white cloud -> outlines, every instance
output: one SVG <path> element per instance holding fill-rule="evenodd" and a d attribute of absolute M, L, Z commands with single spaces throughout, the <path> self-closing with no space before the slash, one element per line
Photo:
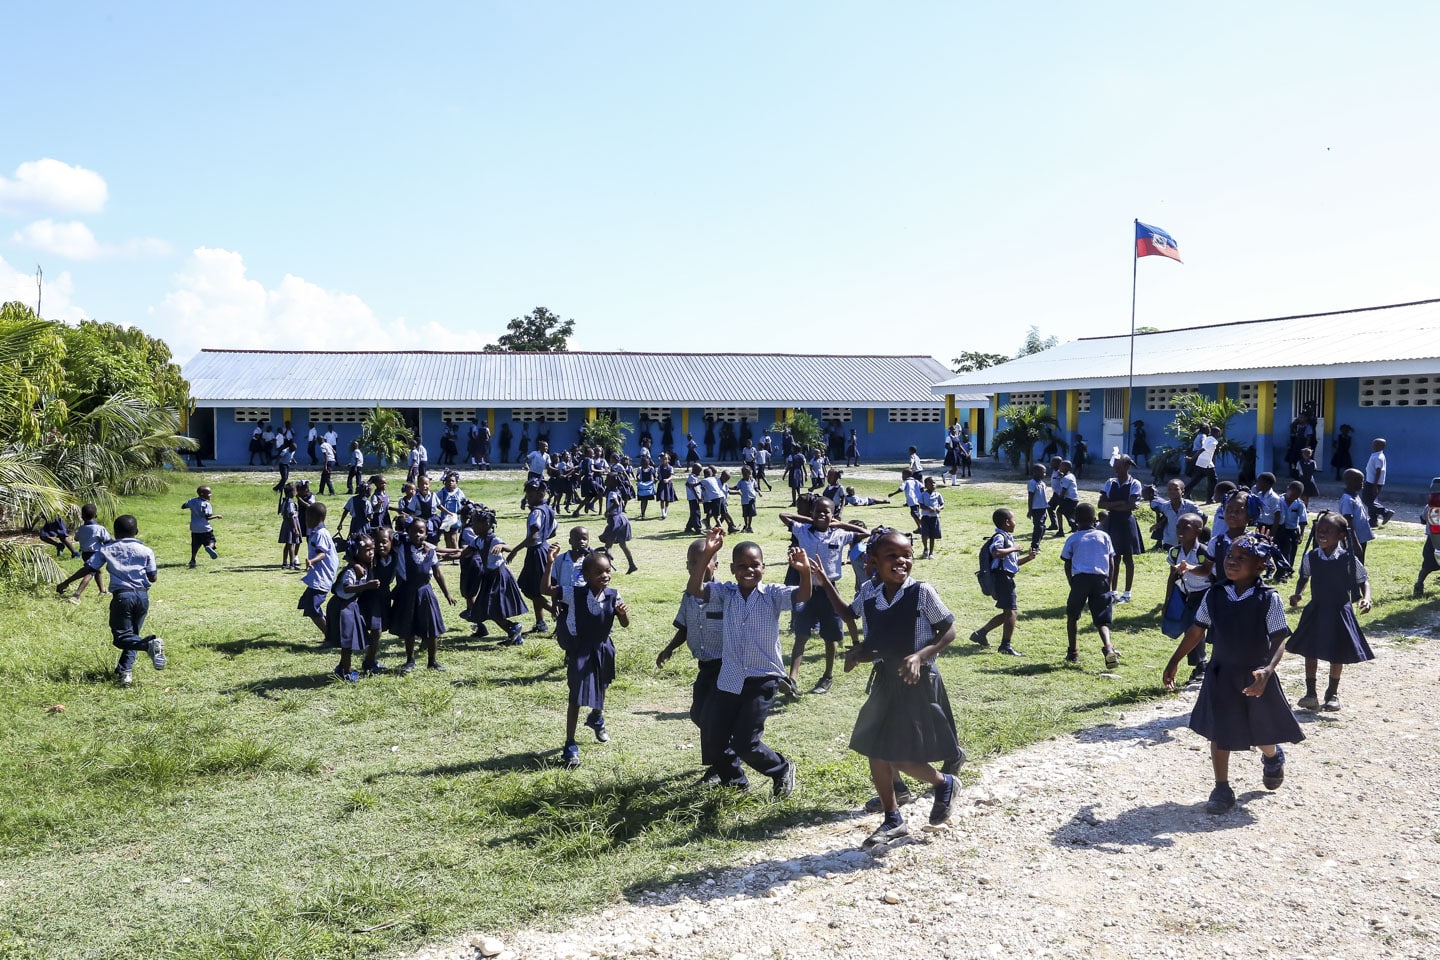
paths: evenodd
<path fill-rule="evenodd" d="M 152 238 L 133 238 L 119 244 L 101 243 L 87 225 L 79 221 L 55 221 L 47 218 L 30 223 L 12 234 L 12 242 L 43 252 L 75 260 L 87 261 L 120 256 L 140 256 L 163 255 L 170 252 L 170 247 L 164 241 Z"/>
<path fill-rule="evenodd" d="M 42 212 L 94 213 L 103 210 L 108 198 L 108 189 L 104 178 L 94 171 L 49 158 L 19 164 L 12 179 L 0 174 L 0 212 L 15 214 Z"/>
<path fill-rule="evenodd" d="M 62 272 L 57 275 L 45 275 L 41 308 L 44 318 L 75 323 L 90 317 L 88 312 L 73 302 L 73 282 L 69 272 Z M 0 302 L 18 301 L 32 308 L 36 305 L 36 278 L 33 272 L 25 273 L 0 258 Z"/>
<path fill-rule="evenodd" d="M 175 287 L 150 313 L 155 321 L 147 331 L 166 340 L 175 356 L 187 359 L 201 348 L 346 350 L 350 349 L 436 349 L 479 350 L 497 335 L 473 331 L 454 332 L 434 322 L 412 325 L 404 317 L 382 322 L 362 299 L 356 295 L 330 290 L 288 273 L 273 290 L 249 276 L 241 254 L 223 249 L 202 247 L 195 250 L 175 279 Z"/>

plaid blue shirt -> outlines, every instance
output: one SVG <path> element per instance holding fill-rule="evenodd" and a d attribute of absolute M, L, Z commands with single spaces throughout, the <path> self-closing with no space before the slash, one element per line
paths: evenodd
<path fill-rule="evenodd" d="M 686 630 L 686 642 L 693 656 L 699 661 L 716 660 L 722 657 L 724 647 L 723 624 L 723 603 L 716 597 L 708 602 L 692 596 L 687 592 L 682 598 L 680 607 L 672 624 L 677 628 Z"/>
<path fill-rule="evenodd" d="M 1072 574 L 1099 574 L 1108 575 L 1110 571 L 1110 560 L 1114 555 L 1113 543 L 1106 532 L 1092 528 L 1077 531 L 1069 535 L 1062 548 L 1061 555 L 1062 560 L 1070 560 Z"/>
<path fill-rule="evenodd" d="M 887 610 L 901 599 L 908 590 L 919 590 L 917 601 L 919 615 L 914 624 L 913 649 L 917 651 L 933 642 L 936 636 L 954 622 L 954 616 L 939 596 L 937 591 L 928 583 L 908 578 L 892 600 L 885 600 L 883 584 L 875 580 L 869 580 L 862 584 L 850 607 L 851 614 L 863 620 L 866 602 L 873 598 L 877 611 Z M 865 623 L 867 646 L 869 639 L 869 624 Z M 935 662 L 933 657 L 927 663 Z"/>
<path fill-rule="evenodd" d="M 780 615 L 793 609 L 793 598 L 798 587 L 760 583 L 747 597 L 742 596 L 738 585 L 732 582 L 712 582 L 707 585 L 706 602 L 720 601 L 723 614 L 723 642 L 722 665 L 717 682 L 718 690 L 739 694 L 747 677 L 785 676 L 780 641 Z"/>

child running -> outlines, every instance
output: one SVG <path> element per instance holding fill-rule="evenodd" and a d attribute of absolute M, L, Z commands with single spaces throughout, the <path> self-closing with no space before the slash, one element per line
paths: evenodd
<path fill-rule="evenodd" d="M 217 559 L 216 540 L 211 521 L 223 518 L 218 514 L 214 514 L 210 499 L 212 491 L 209 486 L 202 485 L 197 488 L 197 495 L 183 503 L 179 509 L 190 511 L 191 555 L 188 568 L 195 568 L 198 553 L 202 546 L 211 559 Z"/>
<path fill-rule="evenodd" d="M 606 479 L 606 488 L 605 513 L 606 525 L 600 536 L 600 541 L 607 549 L 618 546 L 628 560 L 627 575 L 635 573 L 638 569 L 628 543 L 632 538 L 632 530 L 630 522 L 625 512 L 626 503 L 620 478 L 612 472 Z"/>
<path fill-rule="evenodd" d="M 505 562 L 506 545 L 496 532 L 496 514 L 490 510 L 482 507 L 471 510 L 468 527 L 462 535 L 460 590 L 467 606 L 461 616 L 473 624 L 473 637 L 487 636 L 486 620 L 495 622 L 502 632 L 501 645 L 523 645 L 523 627 L 517 620 L 529 612 L 520 588 Z"/>
<path fill-rule="evenodd" d="M 749 789 L 742 762 L 771 779 L 775 798 L 785 798 L 796 789 L 795 765 L 763 742 L 764 727 L 785 670 L 781 659 L 779 615 L 811 600 L 812 586 L 809 565 L 804 550 L 791 548 L 788 566 L 800 573 L 799 586 L 764 585 L 765 563 L 761 545 L 747 540 L 734 546 L 730 568 L 735 582 L 706 581 L 704 572 L 723 545 L 725 534 L 719 527 L 707 532 L 701 560 L 690 568 L 687 593 L 708 603 L 718 601 L 723 615 L 723 650 L 715 694 L 706 702 L 702 718 L 702 756 L 711 760 L 701 784 Z"/>
<path fill-rule="evenodd" d="M 989 647 L 988 633 L 999 626 L 1003 630 L 998 652 L 1003 655 L 1018 657 L 1024 656 L 1013 647 L 1013 636 L 1018 619 L 1018 601 L 1015 579 L 1019 566 L 1029 562 L 1039 554 L 1033 549 L 1023 555 L 1013 536 L 1016 524 L 1014 513 L 1006 508 L 999 508 L 991 515 L 996 530 L 983 549 L 981 563 L 988 563 L 993 585 L 993 595 L 998 613 L 982 627 L 973 632 L 968 639 L 982 647 Z"/>
<path fill-rule="evenodd" d="M 1356 619 L 1352 602 L 1365 614 L 1371 607 L 1368 575 L 1363 564 L 1345 545 L 1349 531 L 1343 517 L 1326 512 L 1316 520 L 1314 530 L 1315 549 L 1308 551 L 1302 559 L 1294 592 L 1289 599 L 1292 607 L 1300 605 L 1306 585 L 1311 585 L 1311 598 L 1286 646 L 1288 652 L 1305 657 L 1306 694 L 1296 704 L 1303 709 L 1314 710 L 1321 706 L 1317 693 L 1318 660 L 1330 663 L 1329 679 L 1323 702 L 1324 711 L 1337 711 L 1342 708 L 1338 692 L 1344 665 L 1372 660 L 1376 658 Z"/>
<path fill-rule="evenodd" d="M 853 541 L 868 536 L 868 529 L 858 525 L 833 520 L 833 505 L 828 498 L 814 497 L 810 502 L 810 516 L 782 513 L 779 520 L 787 525 L 799 548 L 818 561 L 830 582 L 838 582 L 844 573 L 848 548 Z M 783 683 L 787 693 L 793 697 L 798 695 L 800 665 L 812 631 L 818 630 L 825 644 L 825 671 L 812 692 L 822 694 L 829 692 L 833 683 L 833 671 L 837 649 L 843 638 L 841 619 L 827 602 L 803 603 L 796 609 L 792 621 L 794 640 L 788 675 Z M 799 582 L 805 582 L 808 576 L 801 570 Z"/>
<path fill-rule="evenodd" d="M 107 595 L 102 571 L 91 571 L 88 566 L 90 560 L 101 547 L 113 539 L 104 526 L 98 522 L 98 507 L 92 503 L 85 503 L 81 509 L 82 523 L 76 532 L 76 543 L 79 548 L 84 574 L 81 578 L 79 585 L 69 599 L 69 602 L 78 604 L 87 585 L 94 578 L 100 596 Z"/>
<path fill-rule="evenodd" d="M 934 786 L 934 799 L 929 815 L 929 827 L 936 829 L 948 821 L 957 783 L 949 768 L 964 760 L 957 740 L 949 699 L 934 660 L 955 638 L 954 617 L 931 585 L 910 578 L 914 560 L 909 538 L 894 530 L 878 536 L 869 546 L 876 578 L 864 584 L 852 603 L 846 605 L 818 562 L 811 560 L 812 577 L 820 584 L 836 612 L 863 619 L 864 642 L 847 653 L 845 667 L 847 672 L 862 662 L 874 662 L 867 699 L 858 714 L 849 748 L 868 758 L 872 781 L 879 796 L 883 821 L 862 843 L 867 848 L 890 842 L 909 833 L 900 812 L 895 785 L 902 773 Z M 932 763 L 948 765 L 937 772 Z"/>
<path fill-rule="evenodd" d="M 391 631 L 404 642 L 407 658 L 400 671 L 408 674 L 416 668 L 416 638 L 424 641 L 427 654 L 427 668 L 436 671 L 446 670 L 438 661 L 438 637 L 444 634 L 445 628 L 439 605 L 430 582 L 432 575 L 448 603 L 453 606 L 457 603 L 449 592 L 435 547 L 426 540 L 427 526 L 424 520 L 417 517 L 411 520 L 405 532 L 407 540 L 397 546 L 397 580 L 391 617 Z"/>
<path fill-rule="evenodd" d="M 138 651 L 148 652 L 155 670 L 164 670 L 167 662 L 163 640 L 155 635 L 141 635 L 149 605 L 149 586 L 158 580 L 158 569 L 154 552 L 138 540 L 138 522 L 134 516 L 126 514 L 115 518 L 115 532 L 117 539 L 99 546 L 82 567 L 55 587 L 62 596 L 69 584 L 90 573 L 96 573 L 103 567 L 108 573 L 110 581 L 110 600 L 109 623 L 112 634 L 112 645 L 121 651 L 115 670 L 116 683 L 125 688 L 133 683 L 132 669 Z"/>
<path fill-rule="evenodd" d="M 1162 609 L 1162 633 L 1173 640 L 1183 637 L 1193 622 L 1199 607 L 1211 585 L 1213 564 L 1200 540 L 1204 527 L 1204 518 L 1196 512 L 1179 515 L 1175 527 L 1177 544 L 1166 553 L 1170 569 L 1165 600 Z M 1189 651 L 1186 662 L 1192 667 L 1191 682 L 1201 679 L 1205 668 L 1205 645 L 1202 641 Z"/>
<path fill-rule="evenodd" d="M 1120 655 L 1111 640 L 1112 596 L 1109 587 L 1109 575 L 1114 553 L 1108 534 L 1095 528 L 1096 517 L 1094 505 L 1082 502 L 1076 510 L 1074 520 L 1077 530 L 1068 537 L 1061 551 L 1066 577 L 1070 587 L 1066 605 L 1068 645 L 1065 661 L 1067 665 L 1079 666 L 1077 641 L 1079 617 L 1088 603 L 1092 621 L 1099 633 L 1106 669 L 1113 669 L 1119 665 Z"/>
<path fill-rule="evenodd" d="M 365 652 L 365 662 L 374 662 L 375 652 L 372 648 L 361 599 L 364 593 L 377 590 L 382 584 L 369 573 L 375 557 L 374 541 L 364 533 L 351 537 L 351 560 L 336 579 L 333 588 L 333 594 L 326 611 L 326 618 L 331 644 L 340 648 L 340 660 L 331 675 L 347 683 L 357 683 L 361 674 L 352 668 L 354 652 Z"/>
<path fill-rule="evenodd" d="M 507 565 L 522 548 L 526 553 L 520 576 L 516 579 L 523 595 L 535 612 L 534 632 L 543 634 L 548 628 L 543 616 L 547 610 L 553 612 L 553 605 L 546 597 L 550 582 L 549 559 L 551 550 L 550 542 L 555 536 L 557 524 L 553 509 L 546 501 L 546 489 L 542 480 L 532 480 L 525 482 L 525 503 L 529 510 L 526 538 L 510 550 L 506 557 Z"/>
<path fill-rule="evenodd" d="M 1278 789 L 1284 781 L 1285 754 L 1280 743 L 1296 743 L 1306 739 L 1290 708 L 1275 673 L 1290 632 L 1286 624 L 1284 605 L 1277 593 L 1260 581 L 1274 545 L 1255 534 L 1243 534 L 1230 543 L 1224 559 L 1226 582 L 1211 589 L 1201 603 L 1193 623 L 1171 657 L 1162 675 L 1164 685 L 1173 691 L 1178 662 L 1209 633 L 1213 651 L 1188 726 L 1209 741 L 1215 784 L 1206 805 L 1206 813 L 1219 816 L 1234 808 L 1237 799 L 1229 781 L 1230 753 L 1258 746 L 1262 755 L 1262 782 L 1268 790 Z"/>
<path fill-rule="evenodd" d="M 564 639 L 568 693 L 565 742 L 561 760 L 568 769 L 578 768 L 581 764 L 576 734 L 580 707 L 589 707 L 589 712 L 584 722 L 594 732 L 597 742 L 606 743 L 610 738 L 603 714 L 606 692 L 615 675 L 615 648 L 611 635 L 614 622 L 629 628 L 629 610 L 618 592 L 610 587 L 611 561 L 607 554 L 591 553 L 582 563 L 583 588 L 568 579 L 554 585 L 555 595 L 564 611 L 565 628 L 557 631 L 557 639 Z"/>

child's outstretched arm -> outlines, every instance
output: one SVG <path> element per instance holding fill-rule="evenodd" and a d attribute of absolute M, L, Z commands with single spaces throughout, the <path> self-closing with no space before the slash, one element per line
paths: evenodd
<path fill-rule="evenodd" d="M 680 647 L 686 643 L 688 635 L 687 627 L 677 627 L 676 632 L 669 643 L 656 655 L 656 668 L 662 667 Z"/>
<path fill-rule="evenodd" d="M 724 533 L 721 527 L 710 528 L 705 535 L 705 545 L 699 562 L 694 564 L 687 583 L 687 594 L 702 599 L 708 599 L 708 584 L 703 580 L 710 561 L 718 553 L 724 542 Z"/>
<path fill-rule="evenodd" d="M 1197 623 L 1190 626 L 1178 644 L 1162 674 L 1162 682 L 1167 690 L 1175 690 L 1175 680 L 1179 662 L 1193 649 L 1203 641 L 1207 628 L 1203 625 Z"/>
<path fill-rule="evenodd" d="M 922 668 L 926 661 L 936 656 L 955 639 L 955 629 L 953 621 L 944 630 L 937 633 L 931 643 L 909 655 L 903 660 L 898 670 L 899 677 L 907 684 L 915 684 L 919 681 Z"/>
<path fill-rule="evenodd" d="M 614 607 L 615 618 L 623 628 L 628 628 L 630 623 L 628 607 L 623 600 L 617 596 Z"/>
<path fill-rule="evenodd" d="M 811 600 L 813 593 L 813 577 L 810 572 L 810 559 L 803 548 L 797 546 L 790 548 L 788 555 L 789 566 L 799 572 L 799 582 L 794 597 L 794 603 L 803 604 Z M 822 574 L 821 579 L 829 579 Z"/>

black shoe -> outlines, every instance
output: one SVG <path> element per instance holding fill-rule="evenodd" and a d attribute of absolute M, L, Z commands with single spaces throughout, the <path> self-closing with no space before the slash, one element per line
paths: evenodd
<path fill-rule="evenodd" d="M 879 827 L 868 836 L 862 844 L 862 849 L 868 849 L 885 844 L 908 835 L 910 831 L 897 811 L 887 814 Z"/>
<path fill-rule="evenodd" d="M 897 807 L 906 805 L 912 802 L 913 796 L 909 787 L 903 780 L 897 780 L 893 785 L 895 799 Z M 882 812 L 884 806 L 878 795 L 870 798 L 864 805 L 864 810 L 868 813 Z"/>
<path fill-rule="evenodd" d="M 1274 757 L 1262 757 L 1263 783 L 1267 790 L 1277 790 L 1283 783 L 1285 778 L 1285 754 L 1282 748 L 1277 745 Z"/>
<path fill-rule="evenodd" d="M 427 662 L 427 669 L 440 672 L 445 672 L 446 669 L 443 665 L 436 661 Z"/>
<path fill-rule="evenodd" d="M 584 720 L 584 725 L 594 731 L 597 742 L 603 743 L 608 742 L 610 738 L 606 726 L 603 715 L 598 712 L 593 712 Z"/>
<path fill-rule="evenodd" d="M 798 687 L 793 680 L 786 676 L 779 679 L 779 687 L 780 691 L 792 699 L 798 699 L 801 695 Z"/>
<path fill-rule="evenodd" d="M 978 630 L 972 632 L 969 638 L 971 642 L 981 647 L 989 647 L 990 645 L 987 637 Z"/>
<path fill-rule="evenodd" d="M 941 773 L 953 776 L 957 776 L 967 759 L 967 757 L 962 747 L 958 757 L 946 761 L 940 766 Z"/>
<path fill-rule="evenodd" d="M 1233 789 L 1227 784 L 1217 784 L 1210 794 L 1205 808 L 1207 813 L 1211 815 L 1219 815 L 1229 812 L 1237 804 Z"/>
<path fill-rule="evenodd" d="M 796 788 L 797 782 L 795 765 L 793 761 L 787 761 L 785 769 L 773 778 L 773 794 L 776 799 L 783 799 L 792 795 Z"/>
<path fill-rule="evenodd" d="M 407 660 L 400 668 L 400 672 L 407 674 L 413 672 L 416 668 L 416 661 L 412 659 L 413 660 Z"/>
<path fill-rule="evenodd" d="M 1007 656 L 1018 657 L 1025 656 L 1011 645 L 1007 643 L 1002 643 L 997 649 L 997 653 Z"/>
<path fill-rule="evenodd" d="M 946 775 L 941 785 L 934 790 L 934 798 L 929 816 L 929 825 L 933 827 L 941 826 L 948 821 L 957 786 L 957 782 L 953 776 Z"/>
<path fill-rule="evenodd" d="M 831 690 L 833 682 L 833 677 L 829 676 L 823 676 L 812 690 L 813 694 L 823 694 L 827 693 Z"/>

